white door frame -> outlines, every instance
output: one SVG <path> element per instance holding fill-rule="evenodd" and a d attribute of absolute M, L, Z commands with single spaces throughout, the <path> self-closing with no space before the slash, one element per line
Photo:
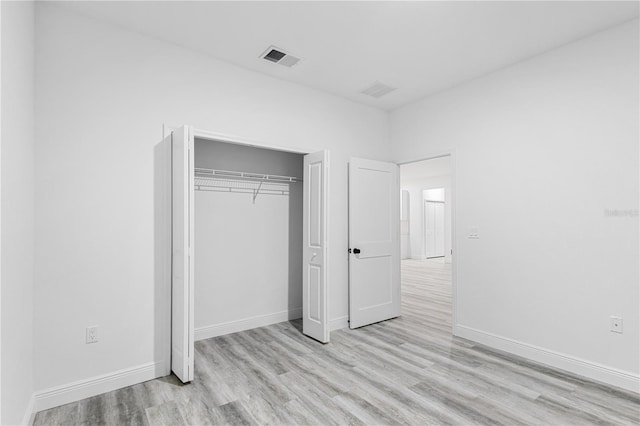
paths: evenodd
<path fill-rule="evenodd" d="M 450 192 L 451 212 L 451 246 L 452 254 L 451 258 L 452 276 L 452 334 L 456 335 L 458 311 L 457 279 L 458 273 L 458 265 L 456 229 L 456 208 L 457 204 L 456 177 L 456 149 L 449 149 L 432 153 L 416 158 L 402 159 L 404 160 L 395 162 L 400 166 L 412 163 L 450 156 L 451 174 L 451 188 Z"/>
<path fill-rule="evenodd" d="M 200 129 L 189 126 L 191 130 L 194 138 L 209 140 L 232 144 L 250 146 L 272 150 L 303 154 L 309 154 L 315 152 L 324 150 L 322 149 L 289 147 L 268 142 L 255 140 L 236 135 L 228 134 Z M 171 318 L 172 314 L 171 303 L 171 293 L 172 289 L 171 278 L 171 268 L 164 268 L 164 277 L 163 281 L 165 288 L 163 289 L 164 299 L 164 305 L 161 309 L 163 322 L 162 327 L 164 331 L 162 338 L 162 342 L 163 352 L 165 355 L 160 376 L 165 376 L 171 374 Z M 163 139 L 170 135 L 174 131 L 182 126 L 163 124 Z M 327 218 L 327 234 L 326 238 L 327 244 L 327 258 L 330 258 L 329 252 L 331 251 L 329 242 L 330 238 L 330 234 L 329 230 L 330 226 L 329 220 Z M 168 259 L 171 259 L 171 239 L 163 243 L 167 247 L 169 255 Z M 327 260 L 325 268 L 327 277 L 329 277 L 329 263 Z M 330 193 L 327 187 L 327 204 L 330 205 Z M 330 300 L 329 295 L 330 290 L 327 284 L 326 301 Z M 172 220 L 169 217 L 169 226 Z"/>

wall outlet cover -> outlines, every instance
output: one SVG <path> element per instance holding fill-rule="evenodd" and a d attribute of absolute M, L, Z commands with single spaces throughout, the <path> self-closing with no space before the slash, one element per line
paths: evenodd
<path fill-rule="evenodd" d="M 90 326 L 86 328 L 86 344 L 95 343 L 99 342 L 98 341 L 98 326 Z"/>
<path fill-rule="evenodd" d="M 623 319 L 620 317 L 615 316 L 611 316 L 610 319 L 610 331 L 618 333 L 622 333 L 623 331 Z"/>

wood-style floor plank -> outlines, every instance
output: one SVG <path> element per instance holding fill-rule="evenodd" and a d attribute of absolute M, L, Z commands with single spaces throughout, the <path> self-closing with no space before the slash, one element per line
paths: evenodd
<path fill-rule="evenodd" d="M 453 337 L 451 333 L 451 267 L 438 260 L 425 261 L 407 260 L 402 263 L 402 317 L 354 330 L 340 330 L 331 334 L 331 343 L 323 345 L 302 335 L 300 321 L 287 322 L 197 342 L 195 381 L 184 386 L 172 375 L 38 413 L 35 421 L 36 425 L 309 425 L 423 425 L 427 424 L 486 425 L 640 425 L 640 396 L 617 389 Z"/>

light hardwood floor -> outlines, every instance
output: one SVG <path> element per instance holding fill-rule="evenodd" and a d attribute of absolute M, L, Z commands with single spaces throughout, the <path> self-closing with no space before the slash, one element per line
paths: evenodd
<path fill-rule="evenodd" d="M 398 424 L 418 425 L 435 424 L 575 425 L 604 424 L 640 424 L 640 399 L 637 395 L 598 384 L 582 378 L 475 345 L 451 335 L 451 308 L 450 267 L 438 261 L 403 261 L 402 317 L 355 330 L 343 330 L 331 333 L 331 344 L 322 345 L 301 335 L 301 322 L 293 321 L 197 342 L 195 382 L 183 386 L 173 377 L 158 379 L 38 413 L 35 425 L 116 424 L 166 425 L 251 424 L 269 425 Z"/>

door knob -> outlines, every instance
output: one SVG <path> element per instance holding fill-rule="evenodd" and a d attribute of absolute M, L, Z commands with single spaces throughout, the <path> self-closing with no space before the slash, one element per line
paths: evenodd
<path fill-rule="evenodd" d="M 354 254 L 360 254 L 361 250 L 357 248 L 354 248 L 353 251 Z"/>

